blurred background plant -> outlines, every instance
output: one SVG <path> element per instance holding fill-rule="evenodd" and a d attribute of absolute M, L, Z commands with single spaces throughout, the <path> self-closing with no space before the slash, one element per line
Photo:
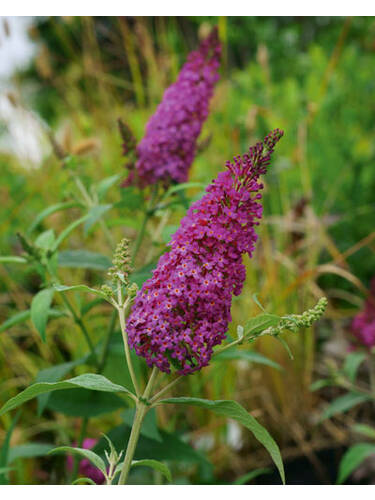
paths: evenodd
<path fill-rule="evenodd" d="M 0 216 L 0 246 L 2 255 L 22 255 L 18 232 L 32 240 L 51 227 L 58 234 L 83 215 L 89 216 L 61 244 L 57 266 L 65 284 L 86 283 L 93 286 L 103 283 L 115 243 L 126 237 L 135 242 L 150 193 L 133 187 L 119 188 L 125 174 L 118 117 L 131 127 L 138 141 L 143 137 L 145 125 L 161 98 L 165 88 L 174 81 L 189 51 L 217 24 L 223 48 L 221 74 L 200 139 L 202 148 L 193 165 L 185 190 L 167 193 L 163 205 L 152 212 L 135 265 L 134 279 L 140 286 L 149 274 L 187 207 L 232 156 L 246 151 L 251 144 L 277 126 L 287 131 L 266 179 L 263 220 L 258 232 L 260 236 L 253 259 L 247 263 L 247 278 L 243 293 L 232 306 L 233 324 L 230 333 L 263 309 L 280 315 L 309 308 L 323 292 L 329 299 L 328 315 L 313 329 L 289 337 L 290 348 L 296 359 L 291 363 L 288 352 L 274 338 L 260 338 L 253 351 L 243 348 L 240 358 L 222 364 L 218 359 L 196 377 L 186 379 L 189 395 L 214 399 L 236 399 L 264 423 L 281 447 L 289 483 L 335 483 L 340 456 L 353 441 L 352 426 L 360 410 L 374 418 L 372 403 L 321 420 L 322 410 L 343 391 L 339 386 L 311 392 L 311 383 L 326 373 L 327 362 L 340 365 L 349 352 L 351 319 L 361 309 L 375 266 L 375 178 L 372 172 L 375 154 L 374 97 L 375 19 L 370 17 L 160 18 L 65 17 L 28 19 L 28 35 L 33 45 L 28 65 L 2 80 L 0 102 L 0 150 L 2 210 Z M 140 445 L 140 454 L 172 462 L 174 480 L 195 483 L 278 482 L 277 473 L 267 468 L 268 475 L 246 476 L 247 471 L 270 466 L 268 455 L 235 424 L 216 419 L 197 409 L 180 412 L 164 407 L 151 421 Z M 71 318 L 52 313 L 60 297 L 52 305 L 44 344 L 28 313 L 15 318 L 20 311 L 28 311 L 34 294 L 44 286 L 40 270 L 13 261 L 0 266 L 0 346 L 1 402 L 14 395 L 53 365 L 63 365 L 88 354 L 86 341 Z M 10 479 L 11 483 L 60 483 L 64 477 L 63 457 L 37 458 L 54 444 L 70 444 L 85 438 L 100 439 L 95 450 L 103 450 L 104 442 L 97 433 L 97 419 L 113 441 L 120 439 L 131 420 L 131 410 L 113 411 L 127 405 L 122 400 L 90 401 L 83 392 L 79 398 L 52 396 L 44 404 L 43 419 L 37 417 L 34 404 L 26 405 L 11 434 L 11 415 L 1 416 L 0 443 L 11 442 Z M 111 311 L 104 301 L 72 294 L 68 296 L 86 325 L 94 344 L 103 343 Z M 114 322 L 103 373 L 114 382 L 129 383 L 129 375 L 124 371 L 119 327 Z M 160 482 L 162 478 L 139 468 L 132 476 L 132 482 Z M 1 37 L 3 48 L 13 35 L 14 21 L 3 19 Z M 91 416 L 85 436 L 79 436 L 82 420 Z M 82 364 L 66 367 L 76 374 L 82 373 Z M 354 480 L 368 482 L 371 471 Z M 357 374 L 367 382 L 367 372 Z"/>

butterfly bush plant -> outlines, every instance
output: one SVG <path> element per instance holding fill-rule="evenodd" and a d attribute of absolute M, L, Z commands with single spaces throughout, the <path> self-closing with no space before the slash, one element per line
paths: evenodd
<path fill-rule="evenodd" d="M 206 189 L 203 197 L 191 205 L 169 244 L 170 248 L 160 259 L 150 278 L 139 289 L 132 281 L 132 256 L 130 242 L 124 238 L 117 246 L 107 281 L 99 290 L 83 285 L 64 285 L 58 279 L 56 269 L 56 250 L 69 231 L 56 238 L 48 231 L 39 236 L 35 244 L 22 239 L 26 255 L 24 259 L 35 262 L 43 271 L 46 285 L 32 306 L 32 319 L 43 337 L 54 292 L 60 293 L 70 314 L 82 331 L 91 351 L 85 361 L 94 365 L 95 372 L 61 380 L 51 379 L 48 375 L 6 402 L 0 410 L 0 415 L 16 408 L 30 399 L 65 389 L 82 389 L 123 395 L 135 411 L 129 438 L 125 439 L 120 454 L 107 435 L 108 447 L 104 456 L 95 453 L 92 440 L 84 439 L 85 427 L 81 432 L 82 438 L 76 447 L 65 446 L 54 449 L 53 453 L 68 453 L 76 456 L 75 460 L 68 459 L 67 467 L 73 481 L 84 481 L 96 484 L 126 484 L 131 467 L 146 466 L 154 468 L 170 480 L 171 474 L 165 463 L 153 459 L 133 460 L 145 417 L 150 411 L 164 405 L 189 405 L 202 408 L 237 421 L 248 429 L 268 451 L 284 482 L 284 470 L 279 448 L 265 428 L 239 403 L 229 400 L 209 400 L 186 396 L 170 397 L 171 390 L 184 378 L 197 376 L 198 372 L 208 366 L 213 358 L 224 351 L 254 342 L 260 336 L 269 335 L 279 339 L 285 331 L 293 332 L 309 327 L 323 315 L 327 303 L 324 297 L 311 309 L 299 315 L 293 314 L 281 317 L 265 313 L 250 319 L 245 325 L 237 325 L 237 338 L 226 340 L 231 316 L 232 297 L 241 294 L 246 275 L 242 258 L 245 253 L 252 257 L 257 239 L 255 230 L 262 216 L 261 193 L 263 186 L 260 178 L 267 173 L 275 146 L 284 133 L 277 128 L 242 156 L 236 156 Z M 129 371 L 131 382 L 127 387 L 114 383 L 101 374 L 102 366 L 97 347 L 93 345 L 83 321 L 70 302 L 69 291 L 91 292 L 111 304 L 120 323 L 124 352 L 124 363 Z M 202 70 L 212 46 L 211 38 L 199 53 L 191 57 L 184 69 L 186 74 L 179 83 L 189 96 L 193 85 L 198 85 L 201 99 L 210 95 L 217 63 L 211 62 Z M 146 380 L 134 367 L 134 355 L 144 359 L 150 369 Z M 202 115 L 197 115 L 197 123 L 188 123 L 186 128 L 193 127 L 195 136 L 206 113 L 204 105 Z M 199 70 L 207 78 L 198 82 L 192 75 Z M 172 160 L 170 174 L 187 163 L 177 165 Z M 170 92 L 171 106 L 175 106 L 174 90 Z M 139 167 L 146 177 L 143 161 L 139 160 Z M 186 170 L 178 180 L 186 179 Z M 77 474 L 83 474 L 85 478 L 76 479 Z M 112 325 L 117 321 L 114 315 L 111 320 Z"/>
<path fill-rule="evenodd" d="M 312 390 L 317 390 L 330 386 L 336 386 L 344 391 L 342 395 L 333 400 L 324 410 L 321 416 L 320 421 L 335 417 L 357 406 L 375 404 L 375 277 L 371 283 L 369 292 L 362 309 L 352 320 L 349 329 L 351 340 L 351 346 L 342 366 L 338 367 L 334 361 L 327 362 L 327 377 L 316 381 L 312 386 Z M 337 483 L 341 484 L 348 480 L 351 474 L 370 456 L 375 456 L 375 427 L 366 422 L 354 424 L 351 430 L 357 441 L 361 435 L 362 440 L 349 447 L 341 459 L 337 479 Z"/>

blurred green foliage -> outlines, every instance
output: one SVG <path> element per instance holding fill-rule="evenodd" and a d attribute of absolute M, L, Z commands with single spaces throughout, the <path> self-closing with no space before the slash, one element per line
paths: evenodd
<path fill-rule="evenodd" d="M 292 364 L 280 346 L 265 338 L 256 349 L 284 367 L 284 371 L 253 364 L 246 368 L 238 362 L 216 363 L 186 384 L 192 397 L 237 398 L 247 407 L 256 410 L 284 450 L 306 455 L 320 473 L 312 449 L 321 447 L 321 441 L 333 439 L 332 427 L 318 428 L 311 423 L 320 401 L 309 389 L 327 338 L 343 334 L 374 272 L 375 154 L 375 81 L 372 73 L 375 62 L 375 18 L 301 17 L 81 18 L 37 18 L 29 33 L 38 45 L 38 54 L 28 69 L 14 76 L 10 100 L 38 117 L 47 136 L 50 132 L 59 147 L 72 156 L 71 169 L 78 173 L 89 190 L 106 177 L 125 173 L 116 121 L 120 117 L 130 125 L 138 140 L 166 87 L 174 80 L 187 55 L 212 25 L 218 24 L 223 47 L 221 75 L 201 139 L 211 138 L 206 148 L 196 157 L 189 179 L 207 184 L 233 155 L 238 155 L 277 126 L 286 131 L 265 181 L 264 214 L 257 250 L 251 262 L 247 261 L 247 282 L 242 296 L 234 301 L 232 330 L 260 310 L 251 296 L 256 292 L 267 311 L 279 314 L 305 309 L 323 289 L 331 302 L 331 319 L 316 332 L 308 331 L 291 342 L 296 359 Z M 1 184 L 0 242 L 1 254 L 19 255 L 21 251 L 16 232 L 26 234 L 37 214 L 50 205 L 70 200 L 76 196 L 71 174 L 63 166 L 49 146 L 38 168 L 25 168 L 29 162 L 9 152 L 0 154 Z M 228 428 L 223 424 L 218 426 L 199 410 L 177 413 L 162 411 L 158 416 L 164 439 L 181 447 L 187 438 L 199 451 L 189 456 L 200 465 L 188 475 L 191 482 L 231 482 L 253 468 L 270 464 L 254 443 L 243 438 L 239 451 L 228 442 Z M 6 382 L 0 397 L 5 400 L 34 379 L 41 369 L 87 355 L 85 343 L 66 318 L 56 318 L 47 325 L 47 345 L 43 345 L 30 323 L 15 326 L 0 337 L 0 374 Z M 0 323 L 27 307 L 43 283 L 37 271 L 6 263 L 0 270 Z M 116 243 L 125 235 L 134 239 L 140 226 L 141 207 L 147 194 L 131 189 L 120 189 L 118 183 L 112 185 L 100 203 L 114 205 L 103 215 Z M 78 428 L 69 428 L 68 417 L 57 412 L 60 402 L 52 399 L 42 421 L 38 420 L 32 405 L 22 421 L 34 424 L 34 434 L 26 428 L 19 432 L 17 445 L 39 434 L 48 442 L 68 444 L 77 438 Z M 155 237 L 160 221 L 155 217 L 136 267 L 139 285 L 148 277 L 151 267 L 141 269 L 151 253 L 154 261 L 165 248 L 165 242 L 185 212 L 183 206 L 173 206 L 161 235 Z M 111 249 L 97 223 L 86 233 L 78 228 L 64 244 L 64 250 L 87 250 L 111 257 Z M 102 304 L 91 306 L 89 300 L 76 295 L 75 305 L 87 313 L 94 340 L 100 342 L 108 322 L 108 309 Z M 33 232 L 33 237 L 53 227 L 57 234 L 82 215 L 77 207 L 48 216 Z M 93 287 L 103 282 L 103 270 L 63 267 L 64 284 L 84 282 Z M 118 414 L 93 418 L 91 433 L 124 424 Z M 114 381 L 120 374 L 121 360 L 116 342 L 110 344 L 111 358 L 105 372 Z M 30 481 L 31 473 L 18 464 L 17 481 Z M 215 463 L 215 477 L 201 454 L 201 450 Z M 189 190 L 189 198 L 200 195 L 199 188 Z M 192 428 L 201 429 L 195 434 L 189 433 Z M 6 126 L 0 134 L 8 134 Z"/>

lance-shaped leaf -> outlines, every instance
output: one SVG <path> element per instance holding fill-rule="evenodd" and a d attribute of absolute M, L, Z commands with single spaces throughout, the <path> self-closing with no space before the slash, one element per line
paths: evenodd
<path fill-rule="evenodd" d="M 99 290 L 91 288 L 85 285 L 74 285 L 70 286 L 60 285 L 54 285 L 54 289 L 59 292 L 72 291 L 80 291 L 89 292 L 101 297 L 104 298 L 106 297 L 104 293 Z"/>
<path fill-rule="evenodd" d="M 368 443 L 358 443 L 347 450 L 342 459 L 339 466 L 338 478 L 337 479 L 337 484 L 343 484 L 350 475 L 365 459 L 371 455 L 375 454 L 375 445 Z"/>
<path fill-rule="evenodd" d="M 7 474 L 8 470 L 6 470 L 7 466 L 9 462 L 9 457 L 10 443 L 11 437 L 16 425 L 20 415 L 18 411 L 12 422 L 9 429 L 6 434 L 4 440 L 0 449 L 0 469 L 4 469 L 0 473 L 0 484 L 8 484 Z"/>
<path fill-rule="evenodd" d="M 279 364 L 272 360 L 266 357 L 261 354 L 254 351 L 248 351 L 236 349 L 229 349 L 217 354 L 212 360 L 217 361 L 242 360 L 255 363 L 262 364 L 272 367 L 278 370 L 282 370 L 283 369 Z"/>
<path fill-rule="evenodd" d="M 25 263 L 28 261 L 25 258 L 16 256 L 0 256 L 0 263 Z"/>
<path fill-rule="evenodd" d="M 50 450 L 48 454 L 61 453 L 65 453 L 74 454 L 82 457 L 87 459 L 104 474 L 106 474 L 106 467 L 104 462 L 102 458 L 98 455 L 89 449 L 77 448 L 67 446 L 58 447 Z"/>
<path fill-rule="evenodd" d="M 19 312 L 15 314 L 3 323 L 0 326 L 0 333 L 1 333 L 14 326 L 18 324 L 22 323 L 26 321 L 30 318 L 31 314 L 30 309 L 28 310 Z M 54 318 L 58 318 L 62 316 L 66 316 L 66 313 L 63 312 L 56 309 L 49 309 L 48 313 L 48 317 Z"/>
<path fill-rule="evenodd" d="M 361 352 L 354 352 L 347 355 L 343 368 L 343 372 L 348 378 L 352 382 L 354 382 L 360 365 L 366 358 L 366 354 Z"/>
<path fill-rule="evenodd" d="M 88 214 L 87 220 L 85 221 L 84 228 L 84 232 L 86 235 L 89 231 L 94 225 L 105 213 L 111 209 L 113 205 L 111 204 L 107 204 L 105 205 L 98 205 L 91 208 Z"/>
<path fill-rule="evenodd" d="M 157 471 L 164 475 L 169 482 L 173 481 L 172 480 L 172 476 L 169 468 L 163 463 L 153 459 L 144 459 L 140 460 L 133 460 L 130 467 L 136 467 L 143 466 L 152 468 Z M 115 475 L 121 472 L 124 462 L 119 463 L 117 466 L 115 471 Z"/>
<path fill-rule="evenodd" d="M 94 374 L 85 374 L 64 381 L 53 383 L 48 383 L 44 382 L 34 384 L 6 402 L 0 410 L 0 416 L 7 412 L 19 406 L 29 400 L 39 395 L 53 391 L 83 387 L 81 388 L 106 392 L 118 392 L 127 394 L 134 397 L 130 391 L 124 387 L 113 383 L 102 375 Z"/>
<path fill-rule="evenodd" d="M 346 394 L 337 398 L 330 403 L 326 408 L 321 416 L 320 421 L 322 421 L 333 416 L 337 414 L 342 413 L 359 404 L 372 399 L 369 395 L 354 392 L 350 392 Z"/>
<path fill-rule="evenodd" d="M 259 476 L 272 473 L 272 470 L 269 468 L 259 468 L 251 471 L 239 477 L 233 484 L 236 485 L 242 485 L 246 484 L 254 479 Z"/>
<path fill-rule="evenodd" d="M 46 327 L 49 313 L 49 309 L 54 295 L 54 289 L 48 288 L 37 293 L 34 297 L 31 304 L 31 319 L 35 327 L 39 333 L 44 343 L 46 340 Z"/>
<path fill-rule="evenodd" d="M 254 317 L 247 321 L 244 327 L 244 333 L 245 337 L 248 336 L 254 336 L 259 335 L 263 331 L 268 328 L 272 326 L 276 326 L 280 322 L 281 318 L 275 314 L 264 313 Z"/>
<path fill-rule="evenodd" d="M 60 233 L 55 242 L 53 246 L 52 251 L 56 251 L 65 238 L 77 227 L 84 222 L 89 218 L 89 214 L 86 214 L 86 215 L 77 220 L 73 222 L 64 230 Z"/>
<path fill-rule="evenodd" d="M 74 201 L 70 202 L 65 202 L 56 204 L 48 207 L 39 214 L 38 215 L 31 224 L 28 229 L 28 233 L 30 234 L 43 220 L 45 218 L 52 214 L 58 212 L 56 211 L 64 210 L 69 208 L 78 206 L 81 205 L 77 202 L 72 202 Z"/>
<path fill-rule="evenodd" d="M 237 421 L 249 429 L 257 440 L 266 448 L 279 471 L 283 483 L 285 483 L 285 476 L 283 464 L 279 448 L 275 441 L 263 426 L 237 402 L 229 400 L 220 400 L 214 401 L 197 398 L 182 397 L 180 398 L 170 398 L 159 401 L 158 404 L 179 404 L 190 405 L 204 408 L 210 410 L 219 415 L 227 417 Z"/>
<path fill-rule="evenodd" d="M 9 465 L 16 460 L 22 458 L 30 458 L 43 456 L 47 454 L 53 447 L 53 445 L 45 443 L 39 443 L 33 442 L 35 443 L 28 443 L 20 445 L 14 446 L 9 450 L 8 463 Z"/>

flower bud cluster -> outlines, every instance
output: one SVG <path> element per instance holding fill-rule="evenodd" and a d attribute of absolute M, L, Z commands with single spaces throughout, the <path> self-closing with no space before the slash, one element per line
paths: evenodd
<path fill-rule="evenodd" d="M 131 263 L 131 258 L 129 248 L 129 240 L 124 237 L 117 246 L 114 253 L 113 261 L 113 266 L 109 269 L 108 273 L 114 283 L 121 281 L 125 286 L 129 285 L 129 277 L 132 270 Z"/>

